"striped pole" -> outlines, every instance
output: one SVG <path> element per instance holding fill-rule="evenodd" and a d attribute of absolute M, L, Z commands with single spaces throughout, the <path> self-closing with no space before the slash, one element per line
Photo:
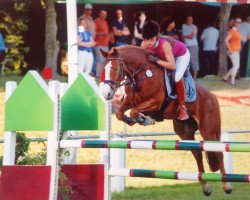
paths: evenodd
<path fill-rule="evenodd" d="M 165 150 L 195 150 L 215 152 L 250 152 L 250 142 L 231 142 L 209 141 L 202 141 L 184 140 L 180 141 L 176 140 L 131 140 L 127 141 L 121 140 L 122 141 L 116 140 L 117 141 L 107 140 L 63 140 L 59 143 L 61 148 L 110 148 L 133 149 L 142 149 Z"/>
<path fill-rule="evenodd" d="M 210 173 L 205 173 L 185 172 L 165 171 L 156 170 L 136 169 L 117 169 L 111 168 L 109 171 L 109 175 L 112 176 L 116 176 L 135 177 L 156 178 L 165 179 L 186 180 L 195 181 L 199 181 L 226 182 L 250 182 L 250 175 L 248 174 L 230 174 Z"/>

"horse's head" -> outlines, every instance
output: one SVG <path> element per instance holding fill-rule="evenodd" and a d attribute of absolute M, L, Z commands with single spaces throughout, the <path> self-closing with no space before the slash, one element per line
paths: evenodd
<path fill-rule="evenodd" d="M 103 83 L 101 90 L 103 95 L 106 100 L 111 100 L 113 97 L 116 91 L 120 86 L 120 83 L 123 79 L 124 81 L 125 71 L 125 65 L 117 49 L 116 48 L 112 48 L 109 52 L 106 52 L 101 49 L 101 53 L 106 59 L 106 61 L 104 63 L 104 69 L 101 76 L 101 80 Z"/>

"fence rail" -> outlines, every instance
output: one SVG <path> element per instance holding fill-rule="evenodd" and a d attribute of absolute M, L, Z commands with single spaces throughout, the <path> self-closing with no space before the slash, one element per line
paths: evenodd
<path fill-rule="evenodd" d="M 111 134 L 111 138 L 114 137 L 126 138 L 131 137 L 140 137 L 157 136 L 161 136 L 176 135 L 176 133 L 174 132 L 148 132 L 140 133 L 132 132 L 130 133 L 115 133 Z M 87 135 L 71 136 L 65 139 L 69 140 L 86 139 L 99 139 L 100 137 L 101 136 L 96 134 L 94 135 Z M 250 133 L 250 130 L 227 130 L 229 131 L 224 131 L 230 134 L 237 134 Z M 43 138 L 29 138 L 31 142 L 43 142 L 47 141 L 47 138 L 45 137 L 41 137 Z M 0 143 L 4 143 L 4 139 L 2 138 L 0 138 Z M 200 134 L 198 131 L 197 134 Z"/>

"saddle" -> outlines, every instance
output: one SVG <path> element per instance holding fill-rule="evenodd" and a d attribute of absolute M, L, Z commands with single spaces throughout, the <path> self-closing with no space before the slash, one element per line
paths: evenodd
<path fill-rule="evenodd" d="M 196 88 L 195 83 L 193 79 L 191 74 L 188 69 L 187 69 L 183 76 L 185 84 L 186 95 L 185 100 L 186 98 L 186 102 L 193 102 L 196 100 L 197 96 Z M 165 69 L 165 84 L 167 91 L 167 95 L 170 100 L 177 100 L 177 95 L 176 90 L 174 77 L 175 75 L 175 71 L 169 71 Z"/>
<path fill-rule="evenodd" d="M 160 110 L 150 113 L 150 116 L 158 122 L 163 121 L 164 119 L 163 114 L 169 103 L 173 100 L 177 100 L 176 86 L 175 85 L 174 74 L 175 72 L 166 70 L 165 68 L 165 86 L 167 91 L 167 95 L 162 105 Z M 195 83 L 189 70 L 186 70 L 186 71 L 183 77 L 184 77 L 185 86 L 186 94 L 186 102 L 193 102 L 196 100 L 197 96 L 196 88 Z"/>

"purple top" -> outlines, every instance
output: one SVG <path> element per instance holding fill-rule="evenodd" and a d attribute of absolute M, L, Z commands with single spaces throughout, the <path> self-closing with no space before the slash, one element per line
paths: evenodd
<path fill-rule="evenodd" d="M 165 42 L 169 42 L 172 47 L 172 51 L 174 58 L 176 58 L 182 56 L 187 52 L 187 48 L 186 48 L 185 44 L 177 40 L 170 38 L 166 38 L 160 37 L 158 40 L 158 46 L 153 48 L 148 48 L 148 50 L 152 52 L 158 56 L 162 60 L 166 60 L 165 54 L 164 54 L 162 46 Z"/>

